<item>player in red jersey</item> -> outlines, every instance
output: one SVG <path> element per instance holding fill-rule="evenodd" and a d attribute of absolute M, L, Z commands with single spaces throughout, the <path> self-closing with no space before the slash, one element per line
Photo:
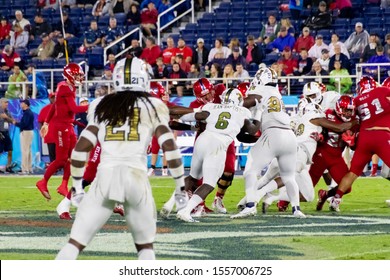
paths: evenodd
<path fill-rule="evenodd" d="M 328 109 L 325 111 L 325 115 L 328 120 L 338 124 L 343 124 L 348 125 L 347 129 L 354 132 L 347 136 L 342 133 L 346 129 L 337 131 L 335 130 L 329 130 L 325 134 L 325 138 L 324 142 L 318 144 L 315 154 L 313 155 L 312 162 L 309 172 L 314 186 L 318 183 L 324 172 L 327 169 L 334 180 L 339 183 L 345 174 L 349 171 L 347 165 L 342 156 L 342 154 L 346 145 L 353 147 L 355 143 L 354 142 L 357 120 L 354 114 L 354 110 L 353 99 L 347 95 L 340 97 L 336 104 L 336 109 Z M 334 195 L 334 189 L 329 191 L 319 190 L 318 196 L 317 211 L 321 210 L 327 198 Z"/>
<path fill-rule="evenodd" d="M 78 106 L 75 101 L 77 86 L 81 84 L 84 77 L 84 73 L 81 67 L 77 64 L 73 63 L 69 63 L 64 67 L 63 74 L 65 81 L 59 83 L 57 87 L 55 101 L 41 129 L 41 136 L 45 137 L 48 131 L 48 123 L 52 120 L 52 126 L 56 137 L 55 141 L 56 147 L 56 159 L 50 164 L 45 173 L 44 178 L 35 183 L 38 189 L 46 199 L 50 200 L 51 198 L 47 187 L 48 181 L 51 177 L 58 169 L 63 168 L 64 172 L 63 179 L 61 185 L 57 188 L 57 192 L 64 196 L 66 196 L 68 192 L 68 182 L 70 175 L 70 164 L 69 160 L 71 152 L 75 145 L 77 140 L 74 130 L 73 124 L 75 117 L 75 113 L 83 112 L 87 111 L 88 106 Z"/>
<path fill-rule="evenodd" d="M 363 76 L 358 83 L 358 95 L 354 100 L 356 109 L 360 122 L 360 128 L 356 148 L 351 163 L 350 171 L 342 179 L 331 202 L 331 207 L 338 207 L 344 194 L 349 190 L 353 183 L 361 174 L 365 166 L 370 160 L 373 154 L 377 154 L 387 166 L 390 166 L 390 88 L 376 85 L 378 84 L 369 76 Z"/>

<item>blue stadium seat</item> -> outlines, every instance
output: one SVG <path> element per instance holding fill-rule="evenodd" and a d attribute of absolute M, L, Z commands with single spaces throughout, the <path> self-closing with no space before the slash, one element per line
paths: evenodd
<path fill-rule="evenodd" d="M 77 7 L 72 7 L 69 11 L 69 15 L 72 16 L 72 15 L 74 16 L 83 17 L 83 8 Z"/>
<path fill-rule="evenodd" d="M 116 16 L 115 17 L 117 20 L 118 25 L 121 24 L 121 25 L 125 24 L 127 19 L 127 15 L 124 13 L 118 13 L 114 15 Z"/>
<path fill-rule="evenodd" d="M 41 68 L 45 69 L 49 69 L 53 68 L 53 63 L 54 59 L 52 58 L 48 58 L 46 59 L 41 61 Z"/>
<path fill-rule="evenodd" d="M 88 65 L 92 67 L 101 68 L 103 68 L 103 56 L 99 54 L 94 54 L 90 53 L 92 54 L 88 54 Z"/>
<path fill-rule="evenodd" d="M 366 29 L 369 29 L 383 27 L 383 22 L 384 22 L 383 18 L 379 17 L 370 17 L 372 18 L 368 18 L 367 22 Z"/>

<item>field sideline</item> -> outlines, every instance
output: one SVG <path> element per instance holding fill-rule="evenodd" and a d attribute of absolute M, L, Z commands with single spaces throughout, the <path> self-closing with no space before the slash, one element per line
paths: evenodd
<path fill-rule="evenodd" d="M 390 182 L 381 178 L 360 178 L 355 184 L 352 193 L 344 198 L 340 213 L 329 212 L 326 204 L 322 212 L 315 211 L 315 202 L 302 204 L 302 210 L 309 218 L 301 220 L 291 217 L 290 210 L 286 213 L 277 212 L 276 206 L 271 206 L 267 215 L 258 215 L 249 219 L 231 220 L 229 214 L 237 213 L 235 207 L 244 194 L 243 177 L 237 176 L 225 199 L 229 215 L 212 214 L 202 218 L 200 223 L 188 224 L 177 220 L 173 214 L 169 220 L 158 220 L 158 233 L 155 244 L 157 259 L 187 259 L 214 260 L 218 259 L 287 260 L 291 259 L 304 260 L 324 260 L 357 259 L 372 260 L 381 259 L 390 260 L 390 208 L 383 202 L 390 197 Z M 0 183 L 0 256 L 2 260 L 10 259 L 15 260 L 52 259 L 67 240 L 72 222 L 60 220 L 56 215 L 55 208 L 61 197 L 54 192 L 60 181 L 60 177 L 54 177 L 50 182 L 49 187 L 53 200 L 47 203 L 34 186 L 39 177 L 1 176 Z M 123 218 L 114 214 L 104 228 L 81 255 L 79 259 L 135 259 L 136 255 L 131 236 L 128 232 Z M 158 210 L 172 193 L 174 181 L 170 178 L 152 177 L 151 182 Z M 214 193 L 206 201 L 210 206 Z M 72 209 L 73 217 L 76 209 Z"/>

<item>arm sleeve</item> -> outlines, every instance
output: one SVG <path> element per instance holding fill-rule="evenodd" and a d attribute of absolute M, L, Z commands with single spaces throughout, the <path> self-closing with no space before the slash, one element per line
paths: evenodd
<path fill-rule="evenodd" d="M 71 112 L 77 113 L 86 112 L 88 109 L 88 105 L 84 106 L 78 106 L 75 101 L 73 97 L 69 95 L 66 96 L 66 101 Z"/>
<path fill-rule="evenodd" d="M 47 115 L 46 118 L 45 122 L 48 123 L 49 123 L 53 116 L 54 116 L 55 110 L 55 105 L 53 104 L 50 109 L 50 110 Z"/>

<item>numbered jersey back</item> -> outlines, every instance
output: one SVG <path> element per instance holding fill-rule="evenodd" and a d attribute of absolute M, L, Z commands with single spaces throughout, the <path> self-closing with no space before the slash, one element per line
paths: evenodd
<path fill-rule="evenodd" d="M 168 126 L 169 116 L 168 108 L 162 101 L 156 98 L 150 98 L 152 105 L 148 102 L 138 101 L 135 105 L 133 118 L 113 127 L 104 123 L 95 124 L 99 127 L 98 139 L 102 148 L 100 165 L 111 166 L 119 165 L 118 163 L 140 169 L 147 170 L 147 160 L 146 151 L 151 139 L 152 134 L 159 125 L 164 125 Z"/>
<path fill-rule="evenodd" d="M 233 139 L 240 131 L 244 124 L 245 119 L 249 119 L 251 115 L 248 109 L 240 106 L 231 105 L 227 104 L 219 104 L 207 103 L 202 109 L 202 111 L 208 111 L 210 114 L 206 120 L 207 124 L 206 127 L 206 131 L 214 132 L 220 134 L 228 136 Z"/>
<path fill-rule="evenodd" d="M 358 115 L 360 119 L 361 125 L 361 129 L 369 128 L 374 126 L 385 127 L 389 127 L 390 121 L 390 89 L 385 87 L 379 87 L 374 89 L 367 93 L 357 96 L 354 100 Z"/>
<path fill-rule="evenodd" d="M 311 110 L 309 111 L 303 110 L 303 114 L 297 120 L 295 129 L 295 133 L 297 137 L 297 141 L 299 144 L 303 144 L 307 146 L 309 151 L 314 151 L 318 143 L 310 136 L 314 133 L 322 133 L 322 127 L 315 125 L 310 122 L 311 120 L 325 117 L 325 114 L 320 110 Z"/>

